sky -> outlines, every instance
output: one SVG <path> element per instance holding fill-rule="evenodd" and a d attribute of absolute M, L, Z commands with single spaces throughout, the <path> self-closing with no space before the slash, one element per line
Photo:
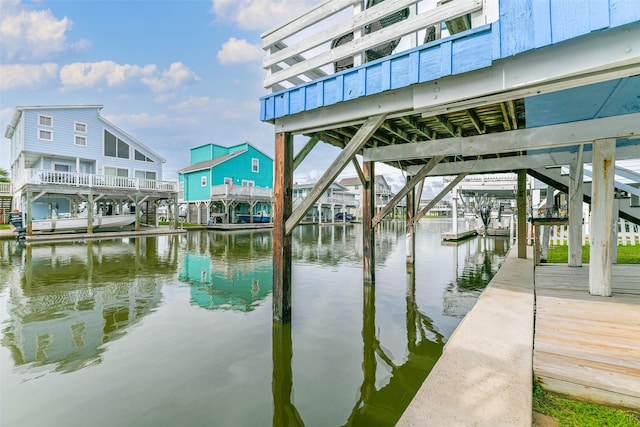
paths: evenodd
<path fill-rule="evenodd" d="M 265 73 L 261 66 L 263 57 L 260 34 L 323 2 L 319 0 L 40 0 L 33 1 L 0 0 L 0 161 L 0 168 L 9 169 L 9 140 L 3 137 L 5 130 L 17 106 L 60 105 L 103 105 L 102 116 L 166 159 L 163 170 L 163 179 L 177 181 L 177 171 L 189 165 L 189 149 L 207 143 L 229 146 L 249 142 L 273 158 L 274 148 L 274 125 L 259 121 L 259 98 L 269 93 L 261 86 Z M 294 181 L 302 183 L 317 181 L 338 154 L 338 149 L 325 144 L 319 144 L 295 172 Z M 381 164 L 375 171 L 383 175 L 397 192 L 405 177 L 396 169 Z M 355 176 L 355 171 L 349 166 L 339 177 Z M 304 144 L 305 138 L 296 138 L 296 152 Z"/>

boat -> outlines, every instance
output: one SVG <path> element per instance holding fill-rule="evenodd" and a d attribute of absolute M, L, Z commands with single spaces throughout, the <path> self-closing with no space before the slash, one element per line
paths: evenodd
<path fill-rule="evenodd" d="M 61 216 L 56 218 L 41 220 L 32 220 L 32 232 L 77 232 L 86 231 L 88 227 L 88 219 L 86 216 L 82 217 L 69 217 Z M 123 228 L 135 222 L 135 215 L 131 214 L 125 215 L 117 215 L 97 216 L 93 218 L 92 225 L 94 231 L 99 230 L 103 231 Z"/>
<path fill-rule="evenodd" d="M 244 223 L 251 223 L 249 222 L 257 223 L 271 223 L 271 216 L 266 212 L 263 211 L 258 214 L 253 215 L 253 221 L 251 221 L 251 215 L 247 214 L 236 214 L 237 221 Z"/>

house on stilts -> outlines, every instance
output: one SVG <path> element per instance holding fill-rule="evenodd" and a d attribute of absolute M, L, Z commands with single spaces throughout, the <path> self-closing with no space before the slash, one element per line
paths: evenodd
<path fill-rule="evenodd" d="M 354 164 L 363 189 L 362 207 L 363 283 L 375 283 L 375 227 L 404 199 L 406 206 L 406 268 L 412 269 L 416 255 L 414 224 L 469 174 L 516 173 L 514 210 L 518 258 L 527 259 L 527 223 L 532 222 L 539 226 L 546 218 L 533 216 L 527 198 L 527 174 L 556 190 L 566 193 L 569 236 L 569 266 L 582 266 L 582 203 L 590 203 L 591 225 L 587 289 L 592 296 L 612 295 L 612 265 L 615 242 L 611 228 L 617 217 L 640 225 L 640 97 L 640 7 L 632 0 L 587 0 L 576 2 L 561 0 L 453 0 L 449 1 L 389 0 L 330 0 L 262 34 L 265 76 L 263 85 L 271 93 L 261 98 L 261 120 L 275 125 L 273 267 L 273 317 L 277 322 L 290 323 L 292 274 L 291 233 L 348 164 Z M 293 207 L 294 170 L 319 142 L 334 145 L 341 150 L 305 199 Z M 378 162 L 403 170 L 407 182 L 381 210 L 376 210 L 374 183 Z M 450 175 L 442 191 L 426 206 L 418 207 L 424 178 Z M 305 146 L 294 154 L 293 138 L 309 138 Z M 373 291 L 365 286 L 365 297 Z"/>

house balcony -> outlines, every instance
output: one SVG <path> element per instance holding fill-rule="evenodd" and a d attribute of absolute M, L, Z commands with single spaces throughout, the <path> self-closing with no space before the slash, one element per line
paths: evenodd
<path fill-rule="evenodd" d="M 21 189 L 28 186 L 39 186 L 46 187 L 47 191 L 55 192 L 72 189 L 77 192 L 81 189 L 129 190 L 133 190 L 141 192 L 166 193 L 177 193 L 178 182 L 126 177 L 101 175 L 82 173 L 57 171 L 34 169 L 25 169 L 24 173 L 14 182 L 16 189 Z"/>
<path fill-rule="evenodd" d="M 212 200 L 221 199 L 235 199 L 258 200 L 266 200 L 271 201 L 273 198 L 273 188 L 267 188 L 251 186 L 231 186 L 227 184 L 211 186 L 210 196 Z"/>
<path fill-rule="evenodd" d="M 7 197 L 11 196 L 11 183 L 8 183 L 0 182 L 0 197 Z"/>

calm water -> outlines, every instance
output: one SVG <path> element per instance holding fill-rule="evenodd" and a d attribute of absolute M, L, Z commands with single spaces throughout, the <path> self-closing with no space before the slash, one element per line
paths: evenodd
<path fill-rule="evenodd" d="M 480 237 L 457 246 L 442 245 L 439 234 L 452 228 L 446 220 L 422 220 L 417 229 L 415 274 L 406 274 L 404 226 L 398 222 L 383 222 L 376 233 L 376 285 L 362 285 L 361 228 L 357 225 L 297 227 L 293 235 L 293 320 L 291 325 L 274 325 L 271 320 L 271 237 L 269 232 L 237 233 L 191 232 L 186 235 L 29 245 L 11 240 L 0 241 L 0 424 L 4 426 L 266 426 L 270 425 L 347 426 L 394 425 L 441 353 L 443 345 L 498 268 L 508 247 L 505 238 Z"/>

